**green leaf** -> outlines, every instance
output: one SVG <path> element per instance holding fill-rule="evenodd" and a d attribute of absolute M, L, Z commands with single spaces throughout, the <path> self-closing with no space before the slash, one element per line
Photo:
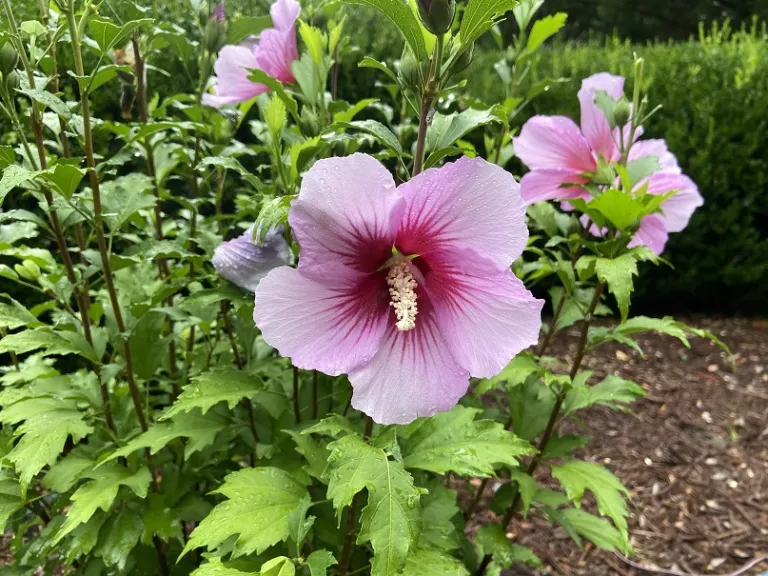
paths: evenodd
<path fill-rule="evenodd" d="M 102 52 L 107 52 L 126 41 L 136 29 L 146 24 L 150 24 L 155 21 L 152 19 L 141 19 L 128 22 L 122 26 L 117 26 L 110 21 L 99 17 L 91 17 L 88 22 L 89 30 L 92 37 L 96 42 Z"/>
<path fill-rule="evenodd" d="M 71 119 L 71 112 L 64 102 L 52 93 L 38 89 L 18 89 L 17 91 L 25 95 L 48 108 L 59 116 L 67 120 Z"/>
<path fill-rule="evenodd" d="M 4 530 L 11 516 L 24 506 L 24 502 L 21 496 L 21 491 L 18 483 L 9 471 L 4 471 L 0 477 L 0 530 Z"/>
<path fill-rule="evenodd" d="M 6 296 L 12 303 L 8 304 L 0 302 L 0 328 L 11 330 L 24 326 L 32 328 L 40 325 L 40 322 L 22 305 L 17 301 L 10 297 Z"/>
<path fill-rule="evenodd" d="M 403 149 L 397 137 L 390 129 L 378 121 L 372 120 L 359 120 L 361 121 L 343 122 L 336 122 L 329 129 L 349 128 L 369 134 L 382 144 L 387 147 L 393 150 L 401 157 L 403 153 Z"/>
<path fill-rule="evenodd" d="M 259 231 L 259 242 L 263 241 L 270 230 L 287 222 L 292 200 L 296 198 L 296 195 L 286 195 L 273 198 L 265 199 L 263 203 L 255 224 L 254 231 Z"/>
<path fill-rule="evenodd" d="M 239 16 L 229 23 L 229 27 L 227 35 L 227 44 L 238 44 L 250 36 L 257 36 L 262 30 L 272 27 L 272 20 L 270 16 Z"/>
<path fill-rule="evenodd" d="M 368 56 L 366 56 L 359 62 L 358 67 L 362 67 L 373 68 L 383 72 L 394 82 L 399 85 L 399 82 L 395 74 L 386 64 L 372 58 Z"/>
<path fill-rule="evenodd" d="M 205 545 L 210 552 L 230 537 L 237 535 L 232 552 L 232 558 L 253 553 L 260 554 L 269 547 L 288 538 L 289 534 L 289 516 L 301 506 L 308 494 L 306 488 L 292 475 L 278 468 L 264 467 L 241 470 L 228 475 L 222 485 L 212 493 L 224 495 L 227 500 L 217 505 L 193 532 L 181 555 Z"/>
<path fill-rule="evenodd" d="M 518 438 L 499 423 L 491 420 L 473 420 L 480 410 L 457 406 L 449 412 L 437 414 L 431 418 L 418 420 L 408 427 L 408 445 L 404 462 L 406 468 L 418 468 L 441 474 L 451 471 L 461 475 L 488 476 L 494 474 L 494 464 L 504 464 L 512 467 L 518 464 L 516 457 L 532 453 L 533 449 L 529 443 Z"/>
<path fill-rule="evenodd" d="M 419 548 L 409 555 L 406 561 L 405 569 L 402 573 L 403 576 L 468 576 L 469 572 L 465 567 L 462 562 L 453 557 L 434 550 Z"/>
<path fill-rule="evenodd" d="M 514 470 L 510 472 L 510 479 L 517 483 L 519 493 L 521 498 L 523 515 L 526 515 L 531 503 L 533 500 L 538 490 L 538 486 L 535 480 L 528 474 L 520 470 Z"/>
<path fill-rule="evenodd" d="M 69 199 L 76 190 L 84 176 L 87 170 L 68 164 L 57 164 L 56 166 L 42 173 L 42 177 L 50 182 L 59 193 L 66 198 Z"/>
<path fill-rule="evenodd" d="M 77 354 L 95 362 L 99 361 L 93 349 L 79 333 L 54 332 L 41 328 L 37 328 L 11 334 L 0 339 L 0 353 L 14 352 L 19 355 L 36 350 L 43 349 L 46 356 L 53 355 L 62 355 Z"/>
<path fill-rule="evenodd" d="M 627 523 L 626 518 L 628 514 L 625 497 L 629 497 L 629 492 L 617 477 L 600 465 L 580 460 L 572 460 L 558 466 L 552 466 L 551 471 L 553 477 L 558 480 L 572 501 L 579 507 L 585 490 L 589 489 L 594 494 L 600 513 L 611 518 L 623 537 L 627 538 Z"/>
<path fill-rule="evenodd" d="M 99 541 L 94 553 L 97 557 L 101 557 L 108 566 L 115 566 L 122 571 L 125 567 L 130 552 L 136 546 L 143 531 L 143 522 L 138 513 L 129 508 L 124 508 L 118 515 L 109 517 L 99 532 Z"/>
<path fill-rule="evenodd" d="M 160 419 L 165 420 L 198 408 L 205 414 L 211 408 L 221 402 L 226 402 L 231 411 L 241 399 L 254 397 L 257 393 L 265 389 L 265 383 L 261 377 L 232 367 L 219 367 L 194 377 L 189 385 L 185 386 L 173 405 L 165 411 Z"/>
<path fill-rule="evenodd" d="M 303 430 L 301 434 L 311 434 L 313 433 L 335 437 L 342 435 L 353 434 L 357 434 L 356 430 L 346 417 L 338 414 L 332 414 L 319 422 Z"/>
<path fill-rule="evenodd" d="M 644 396 L 644 389 L 633 382 L 614 375 L 610 375 L 596 385 L 590 387 L 583 383 L 574 381 L 574 383 L 569 391 L 563 406 L 564 413 L 569 414 L 596 404 L 612 408 L 619 408 L 618 404 L 629 404 Z"/>
<path fill-rule="evenodd" d="M 540 377 L 529 377 L 523 384 L 513 388 L 508 392 L 509 404 L 509 412 L 515 433 L 522 439 L 531 440 L 544 430 L 548 421 L 555 402 L 555 396 L 551 389 L 543 384 Z"/>
<path fill-rule="evenodd" d="M 579 509 L 571 509 L 562 510 L 558 512 L 559 516 L 558 520 L 565 526 L 567 522 L 566 532 L 570 529 L 589 540 L 598 547 L 604 550 L 611 552 L 618 549 L 623 551 L 627 550 L 628 546 L 624 541 L 619 531 L 606 521 Z"/>
<path fill-rule="evenodd" d="M 509 542 L 502 527 L 498 524 L 494 523 L 483 526 L 477 532 L 475 541 L 478 548 L 478 555 L 492 554 L 495 561 L 505 568 L 509 568 L 514 562 L 521 562 L 536 567 L 541 566 L 541 560 L 529 549 L 523 546 Z"/>
<path fill-rule="evenodd" d="M 2 176 L 0 180 L 0 205 L 7 194 L 14 188 L 32 180 L 38 176 L 41 172 L 28 170 L 16 164 L 12 164 L 3 169 Z"/>
<path fill-rule="evenodd" d="M 542 43 L 555 34 L 565 25 L 567 18 L 567 13 L 558 12 L 540 19 L 535 22 L 531 30 L 526 47 L 527 53 L 533 53 L 540 47 Z"/>
<path fill-rule="evenodd" d="M 278 96 L 273 94 L 269 99 L 264 111 L 264 119 L 274 142 L 279 141 L 287 121 L 286 108 L 284 103 Z"/>
<path fill-rule="evenodd" d="M 113 232 L 118 230 L 140 210 L 153 208 L 158 199 L 152 192 L 153 185 L 151 179 L 143 173 L 132 173 L 113 180 L 108 181 L 101 184 L 101 189 L 104 217 L 109 227 Z"/>
<path fill-rule="evenodd" d="M 621 313 L 622 321 L 626 320 L 629 309 L 631 293 L 634 289 L 632 276 L 638 276 L 638 271 L 635 256 L 631 253 L 625 253 L 613 259 L 588 256 L 580 258 L 577 264 L 577 270 L 580 274 L 593 264 L 599 279 L 607 285 L 609 290 L 615 297 Z"/>
<path fill-rule="evenodd" d="M 97 463 L 93 459 L 81 455 L 76 451 L 73 452 L 62 458 L 51 467 L 43 479 L 43 485 L 50 490 L 61 493 L 66 492 L 71 489 L 86 471 L 92 471 Z"/>
<path fill-rule="evenodd" d="M 641 202 L 637 201 L 628 194 L 614 188 L 610 188 L 602 194 L 590 201 L 587 205 L 589 209 L 597 210 L 618 229 L 624 230 L 636 223 L 644 212 L 644 208 Z"/>
<path fill-rule="evenodd" d="M 495 108 L 480 110 L 471 108 L 459 113 L 454 113 L 447 115 L 436 113 L 429 128 L 427 136 L 427 150 L 434 151 L 450 147 L 458 140 L 476 128 L 494 122 L 501 122 L 500 118 Z"/>
<path fill-rule="evenodd" d="M 296 444 L 296 450 L 305 458 L 306 463 L 302 468 L 313 477 L 323 481 L 324 479 L 324 471 L 326 466 L 329 453 L 327 449 L 312 438 L 311 436 L 303 434 L 293 430 L 285 430 L 284 432 L 291 436 Z"/>
<path fill-rule="evenodd" d="M 306 562 L 310 570 L 310 576 L 326 576 L 328 567 L 338 564 L 332 553 L 326 550 L 315 550 L 307 557 Z"/>
<path fill-rule="evenodd" d="M 16 154 L 12 146 L 0 146 L 0 170 L 4 170 L 9 166 L 14 164 L 16 160 Z"/>
<path fill-rule="evenodd" d="M 260 575 L 263 576 L 295 576 L 295 566 L 292 560 L 286 557 L 282 556 L 270 560 L 266 562 L 261 566 Z"/>
<path fill-rule="evenodd" d="M 505 382 L 508 389 L 522 384 L 532 374 L 542 370 L 534 359 L 528 354 L 522 353 L 516 356 L 499 374 L 491 378 L 481 380 L 476 390 L 476 394 L 483 394 L 498 387 Z"/>
<path fill-rule="evenodd" d="M 396 574 L 403 568 L 408 552 L 418 539 L 421 528 L 421 508 L 419 502 L 420 495 L 424 492 L 413 485 L 413 480 L 401 463 L 389 460 L 384 450 L 368 445 L 357 436 L 349 435 L 327 445 L 331 452 L 327 474 L 329 481 L 327 493 L 333 502 L 340 520 L 342 508 L 350 504 L 354 496 L 364 488 L 368 490 L 368 502 L 362 513 L 358 543 L 363 544 L 370 542 L 374 551 L 371 574 L 377 576 Z"/>
<path fill-rule="evenodd" d="M 283 101 L 296 124 L 300 124 L 300 119 L 298 113 L 298 105 L 293 97 L 285 89 L 282 83 L 268 75 L 264 71 L 256 69 L 248 69 L 249 75 L 248 79 L 253 82 L 266 85 L 273 92 L 279 96 Z"/>
<path fill-rule="evenodd" d="M 616 100 L 604 90 L 595 90 L 594 103 L 604 114 L 608 122 L 611 129 L 615 128 L 614 110 L 616 106 Z"/>
<path fill-rule="evenodd" d="M 72 505 L 68 510 L 66 520 L 56 536 L 54 543 L 58 543 L 78 526 L 90 519 L 99 508 L 108 513 L 122 485 L 130 488 L 139 498 L 145 498 L 151 478 L 149 470 L 145 467 L 141 467 L 134 473 L 127 469 L 116 464 L 109 464 L 86 475 L 92 480 L 79 487 L 71 497 Z"/>
<path fill-rule="evenodd" d="M 226 157 L 220 156 L 214 157 L 206 157 L 201 160 L 197 168 L 200 169 L 206 166 L 212 166 L 221 167 L 225 169 L 234 171 L 244 178 L 247 182 L 257 189 L 262 188 L 262 183 L 259 178 L 248 172 L 242 164 L 236 158 L 229 156 Z"/>
<path fill-rule="evenodd" d="M 335 113 L 333 117 L 334 122 L 351 122 L 357 114 L 372 104 L 378 102 L 378 99 L 374 98 L 368 98 L 359 101 L 354 105 L 345 110 Z"/>
<path fill-rule="evenodd" d="M 632 187 L 633 187 L 642 180 L 661 170 L 658 157 L 654 156 L 645 156 L 628 162 L 626 166 Z"/>
<path fill-rule="evenodd" d="M 140 434 L 121 448 L 113 452 L 103 460 L 102 464 L 130 454 L 142 448 L 149 448 L 152 455 L 174 440 L 181 437 L 191 438 L 185 447 L 185 457 L 213 443 L 217 434 L 229 426 L 228 418 L 212 413 L 204 416 L 195 412 L 176 415 L 172 421 L 155 423 L 151 425 L 147 431 Z"/>
<path fill-rule="evenodd" d="M 485 32 L 490 29 L 499 18 L 508 11 L 512 9 L 518 4 L 517 0 L 469 0 L 464 12 L 460 28 L 459 37 L 462 49 L 466 49 Z M 419 62 L 427 58 L 418 58 Z"/>
<path fill-rule="evenodd" d="M 251 572 L 243 572 L 233 568 L 229 568 L 223 565 L 220 558 L 215 556 L 209 556 L 206 563 L 202 565 L 192 572 L 192 576 L 259 576 L 261 573 Z"/>
<path fill-rule="evenodd" d="M 299 33 L 312 59 L 316 66 L 320 66 L 323 62 L 328 45 L 328 38 L 320 29 L 310 25 L 303 21 L 299 21 Z"/>
<path fill-rule="evenodd" d="M 414 55 L 417 62 L 427 61 L 428 55 L 421 24 L 415 12 L 410 7 L 408 3 L 397 0 L 346 0 L 347 3 L 374 7 L 382 13 L 393 22 L 400 31 Z M 508 3 L 512 0 L 506 0 Z"/>
<path fill-rule="evenodd" d="M 419 547 L 445 551 L 450 551 L 460 548 L 459 536 L 452 520 L 459 512 L 456 492 L 444 486 L 438 480 L 433 480 L 427 487 L 428 493 L 421 497 L 423 526 L 419 539 Z"/>

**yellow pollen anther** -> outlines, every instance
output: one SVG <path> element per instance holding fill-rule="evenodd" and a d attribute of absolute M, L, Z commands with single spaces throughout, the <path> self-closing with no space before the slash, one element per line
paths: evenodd
<path fill-rule="evenodd" d="M 388 270 L 387 279 L 391 300 L 390 304 L 394 309 L 397 319 L 396 328 L 401 331 L 406 331 L 415 328 L 415 318 L 418 314 L 416 289 L 418 285 L 411 271 L 407 262 L 401 262 Z"/>

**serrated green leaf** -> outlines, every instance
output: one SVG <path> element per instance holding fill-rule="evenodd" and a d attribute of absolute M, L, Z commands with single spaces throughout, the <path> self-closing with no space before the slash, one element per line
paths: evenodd
<path fill-rule="evenodd" d="M 418 548 L 409 555 L 406 561 L 405 568 L 402 573 L 403 576 L 468 576 L 469 572 L 461 562 L 453 557 L 438 551 L 428 549 Z"/>
<path fill-rule="evenodd" d="M 19 484 L 9 471 L 4 471 L 0 477 L 0 530 L 4 530 L 10 518 L 19 510 L 25 506 L 21 496 L 21 492 Z"/>
<path fill-rule="evenodd" d="M 293 430 L 285 430 L 284 432 L 291 436 L 294 440 L 296 444 L 296 450 L 305 458 L 306 463 L 303 467 L 306 472 L 318 480 L 324 481 L 324 472 L 326 465 L 329 452 L 325 447 L 321 445 L 310 436 Z"/>
<path fill-rule="evenodd" d="M 523 515 L 526 515 L 535 496 L 538 490 L 538 486 L 534 478 L 521 470 L 514 470 L 510 472 L 510 479 L 517 483 L 517 488 L 521 499 Z"/>
<path fill-rule="evenodd" d="M 29 328 L 33 328 L 41 324 L 26 308 L 17 301 L 9 296 L 5 296 L 10 301 L 10 305 L 0 301 L 0 328 L 11 330 L 24 326 Z"/>
<path fill-rule="evenodd" d="M 419 540 L 419 547 L 445 551 L 450 551 L 460 548 L 459 537 L 452 519 L 459 513 L 456 492 L 444 486 L 439 481 L 435 480 L 426 486 L 428 492 L 421 497 L 423 525 Z"/>
<path fill-rule="evenodd" d="M 255 188 L 260 189 L 262 185 L 261 181 L 255 176 L 246 170 L 244 166 L 236 158 L 229 156 L 225 157 L 221 156 L 217 156 L 213 157 L 206 157 L 202 159 L 198 165 L 198 170 L 206 166 L 212 166 L 221 167 L 225 169 L 234 171 L 244 178 L 245 180 Z"/>
<path fill-rule="evenodd" d="M 633 187 L 644 179 L 661 170 L 658 156 L 644 156 L 628 162 L 626 166 L 630 181 L 630 186 Z"/>
<path fill-rule="evenodd" d="M 330 443 L 327 448 L 331 451 L 327 473 L 329 480 L 327 494 L 333 501 L 340 521 L 342 509 L 350 504 L 354 496 L 364 488 L 368 490 L 368 502 L 362 513 L 358 544 L 370 542 L 374 550 L 371 576 L 383 576 L 398 573 L 404 566 L 408 552 L 418 539 L 422 522 L 419 498 L 424 491 L 415 487 L 412 479 L 401 463 L 390 461 L 384 450 L 370 446 L 357 436 L 350 435 Z"/>
<path fill-rule="evenodd" d="M 310 570 L 310 576 L 326 576 L 328 567 L 338 564 L 333 554 L 326 550 L 315 550 L 307 557 L 306 562 Z"/>
<path fill-rule="evenodd" d="M 73 452 L 62 458 L 51 467 L 43 479 L 43 485 L 50 490 L 61 493 L 66 492 L 72 488 L 85 472 L 93 470 L 96 464 L 94 460 L 88 457 L 81 455 L 74 450 Z"/>
<path fill-rule="evenodd" d="M 515 433 L 522 439 L 531 440 L 544 430 L 548 421 L 555 402 L 555 396 L 550 388 L 542 384 L 541 378 L 531 376 L 521 385 L 511 388 L 508 393 L 510 415 Z"/>
<path fill-rule="evenodd" d="M 262 30 L 272 27 L 272 18 L 268 16 L 239 16 L 229 23 L 229 28 L 227 34 L 227 44 L 238 44 L 250 36 L 257 36 Z"/>
<path fill-rule="evenodd" d="M 340 435 L 355 434 L 358 432 L 347 418 L 338 414 L 332 414 L 319 422 L 303 430 L 301 434 L 317 434 L 335 437 Z"/>
<path fill-rule="evenodd" d="M 615 297 L 620 310 L 622 321 L 626 320 L 628 314 L 630 302 L 630 295 L 634 288 L 633 277 L 638 275 L 638 271 L 635 256 L 631 253 L 626 253 L 612 259 L 606 258 L 598 258 L 590 256 L 580 258 L 576 265 L 580 275 L 592 265 L 601 281 L 607 284 L 609 290 Z"/>
<path fill-rule="evenodd" d="M 440 113 L 436 113 L 428 130 L 426 143 L 427 151 L 437 151 L 451 147 L 458 140 L 476 128 L 495 122 L 501 122 L 499 114 L 495 108 L 480 110 L 470 108 L 462 112 L 445 115 Z"/>
<path fill-rule="evenodd" d="M 644 213 L 644 208 L 642 203 L 636 200 L 626 193 L 614 188 L 610 188 L 599 196 L 591 200 L 588 204 L 588 208 L 599 211 L 602 215 L 618 229 L 623 230 L 628 228 L 639 220 L 640 216 Z"/>
<path fill-rule="evenodd" d="M 437 414 L 431 418 L 419 420 L 409 426 L 408 435 L 408 445 L 404 462 L 406 468 L 417 468 L 443 474 L 449 471 L 474 476 L 489 476 L 494 474 L 494 464 L 503 464 L 512 467 L 518 464 L 516 457 L 534 452 L 529 443 L 518 438 L 499 423 L 491 420 L 473 420 L 480 410 L 458 406 L 449 412 Z"/>
<path fill-rule="evenodd" d="M 567 396 L 563 406 L 564 413 L 568 414 L 595 405 L 601 405 L 613 408 L 619 408 L 618 404 L 629 404 L 644 396 L 644 389 L 633 382 L 614 375 L 610 375 L 596 385 L 590 386 L 581 383 L 573 385 Z"/>
<path fill-rule="evenodd" d="M 604 520 L 588 513 L 580 509 L 569 508 L 558 512 L 561 521 L 567 522 L 568 526 L 566 530 L 570 529 L 574 531 L 579 535 L 585 537 L 598 547 L 604 550 L 611 552 L 618 549 L 623 551 L 628 548 L 621 535 L 611 524 Z"/>
<path fill-rule="evenodd" d="M 369 98 L 358 101 L 357 103 L 345 110 L 335 113 L 333 117 L 334 122 L 351 122 L 357 114 L 372 104 L 378 102 L 378 99 L 374 98 Z"/>
<path fill-rule="evenodd" d="M 266 562 L 261 566 L 260 575 L 263 576 L 294 576 L 296 571 L 293 561 L 286 557 L 282 556 L 270 560 Z"/>
<path fill-rule="evenodd" d="M 0 353 L 13 351 L 17 354 L 22 354 L 36 350 L 43 349 L 44 356 L 77 354 L 95 362 L 99 361 L 93 349 L 79 333 L 54 332 L 41 328 L 37 328 L 11 334 L 0 339 Z"/>
<path fill-rule="evenodd" d="M 229 568 L 223 565 L 220 558 L 215 556 L 210 556 L 205 564 L 202 565 L 192 572 L 192 576 L 260 576 L 261 572 L 243 572 L 233 568 Z"/>
<path fill-rule="evenodd" d="M 59 193 L 66 198 L 70 198 L 77 188 L 87 171 L 68 164 L 58 164 L 42 173 L 42 177 L 50 182 Z"/>
<path fill-rule="evenodd" d="M 14 188 L 32 180 L 37 177 L 40 173 L 39 171 L 30 171 L 16 164 L 11 164 L 3 169 L 2 176 L 0 179 L 0 205 L 7 194 Z"/>
<path fill-rule="evenodd" d="M 302 503 L 308 494 L 304 485 L 287 472 L 276 468 L 266 467 L 241 470 L 228 475 L 221 487 L 214 492 L 225 496 L 227 500 L 217 505 L 193 532 L 181 555 L 203 546 L 212 551 L 226 539 L 237 535 L 231 556 L 236 557 L 253 553 L 260 554 L 269 547 L 288 538 L 289 534 L 288 518 Z"/>
<path fill-rule="evenodd" d="M 380 122 L 373 120 L 359 120 L 361 121 L 343 122 L 336 122 L 329 129 L 348 128 L 369 134 L 382 144 L 387 147 L 393 150 L 399 155 L 403 155 L 403 149 L 398 139 L 390 129 Z"/>
<path fill-rule="evenodd" d="M 358 67 L 362 67 L 373 68 L 381 71 L 385 73 L 394 83 L 399 85 L 399 82 L 395 74 L 386 64 L 372 58 L 368 56 L 366 56 L 359 62 Z"/>
<path fill-rule="evenodd" d="M 77 489 L 71 497 L 72 505 L 68 510 L 66 520 L 56 536 L 55 543 L 59 542 L 77 527 L 91 518 L 98 509 L 108 512 L 117 496 L 120 486 L 128 486 L 139 498 L 145 498 L 151 478 L 149 470 L 145 467 L 141 467 L 136 473 L 116 464 L 112 464 L 100 468 L 86 475 L 91 480 Z"/>
<path fill-rule="evenodd" d="M 99 533 L 99 542 L 94 551 L 95 555 L 102 558 L 105 564 L 116 567 L 120 570 L 123 570 L 131 550 L 136 546 L 143 531 L 143 523 L 141 518 L 136 512 L 129 508 L 125 508 L 116 515 L 106 520 Z"/>
<path fill-rule="evenodd" d="M 459 37 L 463 49 L 467 48 L 485 32 L 491 28 L 496 21 L 508 11 L 514 8 L 518 4 L 517 0 L 470 0 L 465 8 L 460 28 Z"/>
<path fill-rule="evenodd" d="M 322 64 L 328 44 L 327 36 L 320 29 L 310 25 L 303 21 L 299 21 L 299 33 L 312 59 L 316 66 L 320 66 Z"/>
<path fill-rule="evenodd" d="M 552 466 L 551 471 L 553 477 L 559 481 L 572 501 L 579 507 L 585 490 L 588 489 L 594 494 L 600 513 L 610 517 L 624 538 L 627 539 L 627 523 L 626 518 L 628 514 L 625 497 L 629 497 L 629 492 L 617 477 L 600 465 L 580 460 L 572 460 L 558 466 Z"/>
<path fill-rule="evenodd" d="M 273 78 L 261 70 L 248 68 L 249 75 L 248 79 L 253 82 L 266 85 L 273 92 L 279 96 L 283 101 L 288 111 L 296 123 L 299 124 L 300 120 L 298 113 L 298 104 L 291 94 L 288 93 L 281 82 Z"/>
<path fill-rule="evenodd" d="M 88 25 L 91 37 L 93 38 L 102 52 L 107 52 L 123 42 L 127 41 L 131 34 L 138 28 L 144 25 L 153 23 L 154 19 L 142 19 L 130 21 L 121 26 L 116 25 L 110 21 L 99 17 L 91 17 L 88 21 Z"/>
<path fill-rule="evenodd" d="M 156 453 L 170 442 L 178 438 L 184 437 L 190 439 L 185 448 L 185 457 L 213 443 L 217 434 L 229 426 L 228 418 L 212 413 L 204 415 L 194 412 L 190 412 L 176 415 L 170 422 L 160 422 L 152 424 L 147 431 L 140 434 L 121 448 L 113 452 L 103 460 L 102 464 L 130 454 L 142 448 L 149 448 L 151 454 Z"/>
<path fill-rule="evenodd" d="M 531 30 L 526 47 L 527 53 L 533 53 L 540 47 L 542 43 L 555 34 L 565 25 L 567 18 L 567 13 L 558 12 L 540 19 L 535 22 Z"/>
<path fill-rule="evenodd" d="M 36 89 L 18 89 L 17 91 L 25 95 L 48 108 L 59 116 L 67 120 L 71 118 L 71 113 L 68 107 L 63 101 L 53 94 L 44 90 Z"/>
<path fill-rule="evenodd" d="M 346 0 L 347 3 L 368 6 L 375 8 L 392 21 L 400 31 L 415 57 L 417 62 L 427 61 L 428 55 L 421 24 L 415 13 L 407 3 L 396 0 Z"/>
<path fill-rule="evenodd" d="M 495 389 L 502 384 L 505 383 L 508 388 L 512 388 L 521 384 L 532 374 L 541 369 L 534 359 L 529 354 L 521 353 L 516 356 L 499 374 L 491 378 L 481 380 L 476 391 L 477 394 L 483 394 L 491 390 Z"/>
<path fill-rule="evenodd" d="M 287 116 L 285 104 L 277 95 L 272 95 L 269 99 L 264 109 L 264 119 L 274 142 L 279 142 L 287 121 Z"/>
<path fill-rule="evenodd" d="M 274 198 L 265 199 L 263 203 L 255 224 L 254 233 L 258 232 L 259 236 L 258 240 L 263 241 L 269 231 L 287 222 L 291 202 L 297 196 L 293 195 L 287 195 Z"/>
<path fill-rule="evenodd" d="M 503 529 L 499 524 L 494 523 L 483 526 L 477 533 L 475 539 L 478 549 L 478 555 L 492 554 L 495 561 L 499 563 L 503 568 L 508 568 L 515 562 L 522 562 L 532 566 L 537 567 L 541 565 L 541 560 L 529 549 L 523 546 L 511 543 L 507 538 Z"/>
<path fill-rule="evenodd" d="M 198 408 L 205 414 L 211 408 L 221 402 L 226 402 L 231 411 L 241 399 L 254 397 L 257 393 L 265 389 L 265 383 L 260 376 L 231 367 L 218 367 L 194 377 L 189 385 L 185 386 L 173 405 L 165 411 L 160 419 L 164 420 L 172 418 L 182 413 L 189 412 Z"/>
<path fill-rule="evenodd" d="M 158 199 L 152 191 L 153 185 L 151 179 L 143 173 L 132 173 L 113 180 L 108 181 L 101 184 L 102 201 L 105 220 L 112 231 L 117 231 L 140 210 L 153 208 Z"/>

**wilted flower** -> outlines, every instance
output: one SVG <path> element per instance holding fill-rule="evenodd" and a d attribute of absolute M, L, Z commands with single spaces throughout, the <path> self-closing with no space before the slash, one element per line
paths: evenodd
<path fill-rule="evenodd" d="M 254 292 L 262 279 L 272 270 L 280 266 L 284 266 L 292 262 L 292 253 L 279 228 L 270 230 L 262 241 L 258 244 L 253 241 L 253 225 L 245 233 L 231 240 L 224 242 L 216 248 L 212 259 L 212 263 L 221 276 L 247 291 Z"/>
<path fill-rule="evenodd" d="M 315 369 L 331 375 L 348 374 L 354 390 L 352 405 L 382 423 L 404 423 L 453 407 L 466 390 L 470 375 L 487 378 L 499 373 L 516 354 L 538 340 L 542 301 L 533 298 L 509 267 L 524 249 L 528 235 L 516 180 L 504 170 L 481 159 L 464 158 L 440 168 L 427 170 L 397 188 L 391 174 L 376 160 L 364 154 L 318 161 L 307 173 L 288 219 L 301 249 L 298 269 L 283 267 L 272 270 L 256 289 L 254 319 L 265 340 L 303 369 Z"/>
<path fill-rule="evenodd" d="M 250 39 L 236 46 L 230 45 L 222 48 L 214 67 L 217 78 L 212 93 L 203 95 L 203 103 L 216 107 L 244 102 L 258 95 L 270 91 L 266 85 L 249 81 L 249 69 L 260 69 L 270 76 L 284 83 L 291 83 L 295 81 L 290 65 L 298 59 L 295 23 L 300 13 L 300 6 L 296 0 L 278 0 L 269 8 L 273 24 L 273 28 L 263 30 L 257 39 Z"/>

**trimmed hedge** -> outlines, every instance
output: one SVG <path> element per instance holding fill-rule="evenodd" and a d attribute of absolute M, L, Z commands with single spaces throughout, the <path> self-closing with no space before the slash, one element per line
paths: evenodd
<path fill-rule="evenodd" d="M 568 77 L 572 81 L 558 85 L 535 101 L 530 113 L 564 114 L 578 119 L 577 92 L 582 78 L 603 70 L 630 77 L 634 52 L 644 58 L 650 102 L 664 106 L 647 124 L 645 137 L 665 138 L 686 173 L 697 183 L 706 201 L 683 233 L 671 235 L 665 255 L 675 268 L 661 267 L 643 279 L 635 310 L 763 314 L 768 312 L 768 41 L 764 26 L 734 33 L 727 28 L 714 27 L 698 39 L 683 43 L 638 45 L 612 40 L 604 44 L 570 45 L 543 52 L 534 66 L 530 82 L 549 77 Z M 486 52 L 472 65 L 468 85 L 475 95 L 489 102 L 503 96 L 492 66 L 501 56 Z M 510 169 L 523 171 L 522 167 L 510 162 Z"/>

